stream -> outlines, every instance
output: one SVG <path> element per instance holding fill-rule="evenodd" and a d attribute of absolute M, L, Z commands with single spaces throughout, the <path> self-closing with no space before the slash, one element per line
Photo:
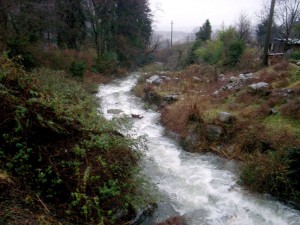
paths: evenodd
<path fill-rule="evenodd" d="M 121 111 L 127 115 L 136 114 L 144 117 L 141 119 L 133 119 L 132 135 L 138 136 L 142 135 L 146 137 L 146 143 L 148 150 L 144 152 L 146 159 L 146 164 L 142 172 L 151 183 L 156 186 L 162 197 L 157 210 L 152 217 L 145 220 L 142 225 L 153 225 L 169 218 L 173 216 L 180 215 L 184 217 L 188 225 L 266 225 L 300 225 L 300 212 L 289 207 L 267 195 L 254 194 L 247 191 L 238 184 L 238 166 L 235 162 L 227 160 L 211 154 L 199 154 L 189 153 L 185 151 L 172 139 L 164 136 L 164 129 L 160 122 L 160 114 L 151 110 L 147 110 L 143 108 L 143 103 L 139 98 L 135 97 L 131 91 L 138 79 L 140 73 L 133 73 L 125 79 L 117 80 L 109 84 L 100 86 L 97 96 L 100 100 L 101 104 L 100 110 L 107 119 L 111 119 L 115 116 L 112 112 L 116 113 Z"/>

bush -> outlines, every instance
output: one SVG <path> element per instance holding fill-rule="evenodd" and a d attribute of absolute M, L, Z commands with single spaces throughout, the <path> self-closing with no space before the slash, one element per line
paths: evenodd
<path fill-rule="evenodd" d="M 8 54 L 9 58 L 13 58 L 17 56 L 20 56 L 21 58 L 20 62 L 24 67 L 26 69 L 31 69 L 37 66 L 37 61 L 35 57 L 33 55 L 27 48 L 29 43 L 27 40 L 16 38 L 13 39 L 8 41 L 8 49 L 9 47 Z"/>
<path fill-rule="evenodd" d="M 86 66 L 85 62 L 82 61 L 78 62 L 74 61 L 70 66 L 69 70 L 72 76 L 75 77 L 82 79 L 86 68 Z"/>
<path fill-rule="evenodd" d="M 101 73 L 108 74 L 113 74 L 117 72 L 118 66 L 118 57 L 116 53 L 112 52 L 106 52 L 96 59 L 94 66 L 94 70 Z"/>
<path fill-rule="evenodd" d="M 257 155 L 250 160 L 244 163 L 241 169 L 241 181 L 248 186 L 253 190 L 265 193 L 269 193 L 277 197 L 293 200 L 300 207 L 299 176 L 300 171 L 299 166 L 299 157 L 300 153 L 299 148 L 295 148 L 290 148 L 283 151 L 270 151 L 266 154 Z"/>
<path fill-rule="evenodd" d="M 290 52 L 287 57 L 292 60 L 296 60 L 299 61 L 300 59 L 300 51 L 295 50 L 291 52 Z"/>
<path fill-rule="evenodd" d="M 245 46 L 244 42 L 240 40 L 236 40 L 229 44 L 228 51 L 228 53 L 225 57 L 224 62 L 225 60 L 225 65 L 227 65 L 231 67 L 235 66 L 239 61 L 241 56 L 242 55 L 245 48 Z"/>
<path fill-rule="evenodd" d="M 198 60 L 203 61 L 211 65 L 217 64 L 220 60 L 221 61 L 223 53 L 223 46 L 222 42 L 218 41 L 207 41 L 205 46 L 196 50 L 195 52 L 195 56 L 196 54 Z"/>

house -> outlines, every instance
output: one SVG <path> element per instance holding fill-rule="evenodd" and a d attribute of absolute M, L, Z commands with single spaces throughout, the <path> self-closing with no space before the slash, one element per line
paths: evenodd
<path fill-rule="evenodd" d="M 284 59 L 285 54 L 287 51 L 300 50 L 300 40 L 298 39 L 288 39 L 288 43 L 287 44 L 285 39 L 277 38 L 273 38 L 273 39 L 270 46 L 268 57 L 268 64 L 269 66 L 278 63 Z"/>
<path fill-rule="evenodd" d="M 293 38 L 295 39 L 290 38 L 288 39 L 288 43 L 286 43 L 286 40 L 281 38 L 274 38 L 271 43 L 270 49 L 270 53 L 285 53 L 287 50 L 294 49 L 300 50 L 300 40 Z"/>

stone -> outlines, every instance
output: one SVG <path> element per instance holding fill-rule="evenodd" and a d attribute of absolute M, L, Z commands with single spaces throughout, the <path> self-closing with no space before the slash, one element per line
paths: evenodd
<path fill-rule="evenodd" d="M 276 109 L 272 108 L 270 109 L 270 113 L 268 114 L 272 115 L 276 115 L 278 112 Z"/>
<path fill-rule="evenodd" d="M 250 89 L 254 91 L 261 90 L 269 88 L 269 84 L 265 82 L 258 82 L 260 83 L 253 84 L 248 86 Z"/>
<path fill-rule="evenodd" d="M 197 81 L 201 81 L 201 79 L 197 77 L 195 77 L 194 75 L 193 80 Z"/>
<path fill-rule="evenodd" d="M 237 82 L 238 80 L 238 78 L 233 76 L 231 77 L 230 77 L 229 81 L 232 82 Z"/>
<path fill-rule="evenodd" d="M 244 74 L 244 78 L 245 77 L 248 79 L 250 79 L 254 77 L 254 74 L 252 73 L 246 73 L 248 74 Z"/>
<path fill-rule="evenodd" d="M 164 81 L 157 75 L 153 75 L 155 76 L 152 76 L 148 79 L 147 80 L 148 83 L 156 84 L 160 84 Z"/>
<path fill-rule="evenodd" d="M 300 66 L 300 61 L 299 61 L 295 64 L 298 66 Z"/>
<path fill-rule="evenodd" d="M 231 113 L 225 112 L 220 112 L 219 115 L 219 120 L 224 123 L 231 123 L 233 122 L 235 118 Z"/>
<path fill-rule="evenodd" d="M 114 114 L 114 115 L 118 115 L 122 113 L 123 113 L 123 111 L 118 109 L 111 109 L 107 110 L 107 113 Z"/>
<path fill-rule="evenodd" d="M 240 74 L 239 77 L 239 79 L 243 81 L 247 80 L 247 78 L 244 74 Z"/>
<path fill-rule="evenodd" d="M 169 94 L 164 96 L 164 100 L 168 102 L 168 103 L 172 103 L 178 100 L 178 95 L 174 94 Z"/>
<path fill-rule="evenodd" d="M 206 132 L 208 140 L 213 141 L 215 141 L 219 140 L 224 133 L 224 131 L 223 127 L 220 126 L 215 124 L 210 124 L 206 126 Z"/>

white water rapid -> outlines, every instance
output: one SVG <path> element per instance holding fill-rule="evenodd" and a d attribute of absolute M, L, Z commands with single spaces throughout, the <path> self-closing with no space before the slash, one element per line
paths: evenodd
<path fill-rule="evenodd" d="M 137 114 L 144 117 L 141 119 L 133 119 L 133 133 L 146 136 L 148 149 L 145 153 L 148 162 L 143 172 L 166 198 L 160 205 L 157 212 L 152 220 L 145 221 L 143 224 L 152 225 L 175 215 L 184 215 L 189 225 L 300 225 L 300 212 L 289 207 L 264 195 L 257 195 L 247 192 L 237 184 L 238 176 L 235 163 L 218 157 L 211 154 L 194 154 L 185 152 L 171 139 L 164 136 L 164 129 L 160 123 L 160 114 L 151 110 L 145 110 L 140 99 L 134 96 L 130 91 L 137 81 L 139 74 L 135 73 L 124 79 L 115 81 L 110 84 L 100 86 L 98 96 L 101 102 L 101 106 L 100 110 L 107 119 L 112 119 L 114 115 L 109 113 L 115 109 L 121 110 L 126 115 Z"/>

